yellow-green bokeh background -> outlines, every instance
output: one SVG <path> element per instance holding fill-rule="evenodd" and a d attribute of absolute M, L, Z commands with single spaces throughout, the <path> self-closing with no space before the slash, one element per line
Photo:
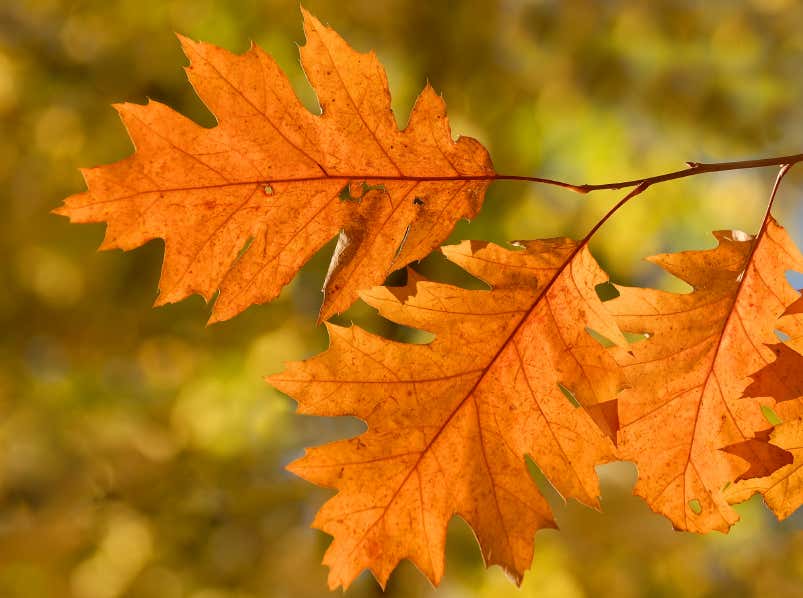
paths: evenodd
<path fill-rule="evenodd" d="M 326 570 L 318 563 L 329 539 L 307 527 L 327 495 L 282 470 L 304 447 L 357 432 L 359 423 L 294 416 L 292 402 L 266 386 L 260 378 L 325 347 L 327 338 L 315 321 L 327 256 L 319 255 L 273 305 L 255 307 L 230 322 L 204 327 L 209 308 L 198 297 L 153 311 L 162 250 L 159 241 L 127 254 L 94 252 L 104 233 L 100 225 L 74 226 L 48 213 L 67 195 L 84 189 L 78 168 L 111 162 L 129 154 L 132 148 L 110 103 L 158 99 L 209 126 L 215 122 L 193 94 L 181 69 L 185 62 L 173 31 L 242 52 L 253 39 L 276 57 L 309 107 L 315 104 L 298 65 L 296 44 L 303 42 L 298 4 L 283 0 L 1 0 L 0 9 L 0 321 L 0 598 L 233 598 L 326 596 Z M 598 182 L 651 174 L 683 166 L 681 162 L 747 158 L 803 151 L 803 4 L 794 0 L 720 1 L 531 1 L 309 0 L 306 6 L 361 50 L 375 49 L 388 70 L 397 117 L 402 125 L 417 92 L 427 79 L 446 97 L 454 132 L 475 136 L 488 147 L 499 171 Z M 739 508 L 744 518 L 728 536 L 681 534 L 630 495 L 635 469 L 621 464 L 601 467 L 604 514 L 562 501 L 542 481 L 563 531 L 537 534 L 533 567 L 519 591 L 496 568 L 485 572 L 471 533 L 460 520 L 451 525 L 442 597 L 719 596 L 793 596 L 803 594 L 803 518 L 796 516 L 779 525 L 757 499 Z M 711 228 L 756 229 L 775 172 L 771 169 L 697 177 L 652 188 L 603 229 L 593 249 L 615 280 L 682 289 L 640 259 L 652 252 L 712 246 Z M 483 213 L 472 224 L 460 223 L 452 238 L 504 240 L 584 233 L 618 196 L 614 192 L 588 198 L 532 185 L 500 182 L 490 190 Z M 803 241 L 803 173 L 791 172 L 776 211 L 798 241 Z M 389 596 L 429 596 L 435 590 L 406 562 L 390 580 Z M 409 338 L 358 305 L 342 318 L 399 338 Z M 429 275 L 457 281 L 460 274 L 433 257 L 419 267 Z M 370 576 L 362 575 L 348 595 L 371 596 L 379 591 Z"/>

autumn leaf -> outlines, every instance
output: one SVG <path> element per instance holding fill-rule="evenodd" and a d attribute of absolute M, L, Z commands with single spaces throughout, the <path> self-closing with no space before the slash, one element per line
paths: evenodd
<path fill-rule="evenodd" d="M 307 43 L 301 49 L 302 66 L 317 94 L 322 114 L 313 116 L 297 99 L 288 80 L 273 59 L 255 45 L 242 56 L 182 37 L 181 44 L 191 64 L 186 71 L 195 90 L 217 119 L 217 126 L 205 129 L 159 102 L 116 106 L 136 148 L 135 155 L 114 164 L 83 170 L 88 191 L 68 198 L 58 212 L 77 222 L 108 222 L 102 249 L 132 249 L 158 237 L 165 240 L 165 255 L 156 305 L 178 301 L 196 292 L 208 301 L 220 290 L 209 322 L 229 319 L 253 304 L 272 300 L 312 255 L 335 236 L 340 235 L 324 286 L 325 296 L 320 315 L 322 320 L 345 310 L 357 297 L 357 290 L 381 284 L 389 272 L 427 255 L 447 237 L 457 220 L 475 216 L 494 172 L 487 151 L 475 140 L 463 137 L 453 142 L 442 99 L 427 85 L 417 99 L 405 130 L 399 131 L 392 110 L 385 71 L 374 54 L 356 53 L 335 33 L 302 8 Z"/>
<path fill-rule="evenodd" d="M 607 303 L 623 332 L 647 333 L 650 338 L 616 354 L 631 386 L 619 396 L 621 458 L 636 462 L 640 474 L 634 492 L 645 499 L 653 509 L 667 516 L 677 529 L 704 532 L 712 530 L 726 531 L 738 518 L 723 493 L 723 488 L 750 470 L 751 475 L 766 475 L 788 462 L 789 456 L 782 451 L 767 449 L 766 439 L 756 434 L 771 427 L 760 407 L 774 404 L 773 398 L 742 398 L 750 374 L 773 360 L 774 354 L 766 345 L 777 340 L 772 331 L 777 318 L 798 295 L 784 280 L 787 269 L 803 270 L 803 258 L 783 228 L 769 214 L 756 239 L 737 231 L 716 231 L 717 248 L 654 256 L 650 260 L 695 288 L 690 294 L 675 294 L 658 290 L 620 287 L 621 296 Z"/>
<path fill-rule="evenodd" d="M 382 586 L 401 559 L 408 558 L 436 585 L 443 574 L 446 527 L 456 513 L 475 530 L 486 564 L 499 564 L 518 582 L 531 562 L 534 534 L 539 528 L 555 526 L 550 509 L 528 475 L 524 456 L 529 455 L 562 496 L 596 507 L 600 488 L 593 467 L 616 457 L 611 439 L 617 428 L 615 397 L 623 382 L 610 353 L 586 331 L 587 326 L 622 345 L 627 343 L 595 294 L 595 286 L 607 279 L 583 243 L 562 239 L 522 242 L 523 250 L 513 251 L 488 243 L 466 242 L 442 249 L 447 258 L 494 287 L 490 291 L 472 291 L 419 278 L 413 272 L 404 288 L 378 287 L 360 296 L 393 322 L 435 333 L 433 342 L 419 345 L 394 342 L 356 328 L 327 324 L 331 340 L 328 351 L 307 361 L 290 364 L 283 373 L 269 377 L 269 382 L 298 401 L 300 413 L 328 416 L 354 415 L 368 423 L 368 430 L 358 437 L 311 449 L 288 468 L 311 482 L 340 491 L 320 511 L 312 525 L 335 537 L 323 561 L 330 567 L 329 586 L 348 586 L 363 568 L 370 568 Z"/>

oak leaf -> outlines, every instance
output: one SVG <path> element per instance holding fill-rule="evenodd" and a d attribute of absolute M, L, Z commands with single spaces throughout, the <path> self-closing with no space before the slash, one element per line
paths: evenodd
<path fill-rule="evenodd" d="M 412 273 L 405 288 L 378 287 L 360 296 L 393 322 L 435 333 L 433 342 L 418 345 L 393 342 L 356 328 L 327 324 L 331 341 L 328 351 L 307 361 L 289 364 L 283 373 L 269 377 L 269 382 L 298 401 L 300 413 L 328 416 L 354 415 L 368 423 L 368 430 L 358 437 L 314 448 L 288 468 L 311 482 L 340 491 L 319 511 L 313 526 L 335 537 L 323 560 L 330 568 L 330 587 L 348 586 L 363 568 L 370 568 L 382 586 L 399 561 L 409 557 L 435 585 L 442 577 L 447 523 L 457 513 L 475 530 L 486 564 L 499 564 L 518 582 L 531 562 L 534 534 L 539 528 L 555 526 L 550 509 L 528 475 L 524 456 L 529 455 L 561 495 L 596 507 L 599 489 L 594 466 L 616 458 L 612 440 L 617 428 L 615 397 L 623 380 L 610 353 L 586 331 L 587 326 L 623 345 L 627 343 L 595 293 L 595 286 L 607 279 L 584 244 L 567 239 L 522 242 L 523 250 L 513 251 L 491 244 L 468 241 L 442 249 L 447 258 L 492 286 L 492 290 L 469 290 L 425 280 Z"/>
<path fill-rule="evenodd" d="M 357 298 L 357 290 L 381 284 L 390 271 L 430 254 L 446 238 L 459 218 L 472 218 L 481 206 L 486 188 L 494 173 L 488 153 L 476 140 L 463 137 L 453 142 L 442 98 L 427 84 L 415 103 L 406 128 L 400 132 L 392 112 L 386 74 L 373 52 L 365 54 L 354 51 L 332 30 L 302 9 L 307 43 L 301 48 L 302 66 L 317 95 L 323 113 L 313 116 L 297 99 L 288 80 L 273 59 L 254 44 L 243 56 L 181 37 L 181 44 L 191 64 L 186 70 L 194 89 L 218 120 L 217 126 L 205 129 L 159 102 L 116 106 L 136 148 L 135 154 L 117 163 L 82 171 L 89 191 L 68 198 L 58 212 L 77 222 L 108 222 L 102 249 L 133 249 L 156 237 L 165 240 L 165 255 L 156 305 L 174 302 L 198 292 L 208 301 L 220 290 L 209 321 L 229 319 L 252 304 L 271 301 L 313 254 L 337 234 L 341 234 L 324 286 L 325 296 L 320 315 L 323 320 L 346 309 Z"/>
<path fill-rule="evenodd" d="M 737 231 L 715 231 L 718 244 L 714 249 L 659 255 L 648 259 L 694 287 L 690 294 L 677 294 L 651 289 L 619 287 L 620 297 L 606 303 L 623 331 L 649 334 L 648 339 L 630 346 L 629 352 L 617 351 L 617 358 L 631 387 L 619 394 L 620 458 L 636 462 L 640 474 L 634 492 L 645 499 L 653 509 L 667 516 L 677 529 L 704 532 L 712 530 L 726 531 L 739 518 L 722 493 L 724 487 L 745 475 L 767 475 L 789 462 L 789 454 L 767 446 L 767 438 L 759 433 L 771 427 L 760 407 L 774 404 L 772 397 L 742 398 L 750 374 L 773 360 L 773 352 L 766 346 L 777 339 L 772 332 L 777 318 L 798 294 L 785 281 L 786 270 L 803 270 L 803 258 L 783 228 L 769 214 L 756 239 Z"/>

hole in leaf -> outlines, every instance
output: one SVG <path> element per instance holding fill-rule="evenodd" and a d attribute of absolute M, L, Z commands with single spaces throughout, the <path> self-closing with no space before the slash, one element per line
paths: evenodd
<path fill-rule="evenodd" d="M 591 337 L 604 347 L 606 348 L 614 346 L 614 343 L 604 336 L 598 332 L 586 326 L 585 330 Z"/>
<path fill-rule="evenodd" d="M 249 248 L 253 242 L 255 238 L 251 236 L 246 239 L 246 240 L 242 247 L 239 251 L 235 259 L 235 262 L 239 260 L 246 252 Z"/>
<path fill-rule="evenodd" d="M 688 505 L 692 512 L 697 515 L 701 514 L 702 510 L 702 506 L 698 499 L 692 499 L 688 501 Z"/>
<path fill-rule="evenodd" d="M 363 181 L 362 185 L 363 195 L 373 190 L 377 191 L 386 192 L 386 188 L 384 184 L 370 185 Z"/>
<path fill-rule="evenodd" d="M 761 405 L 761 411 L 764 417 L 771 425 L 776 426 L 780 425 L 783 421 L 771 407 L 766 405 Z"/>
<path fill-rule="evenodd" d="M 560 383 L 556 384 L 560 390 L 567 399 L 575 408 L 579 408 L 581 405 L 577 400 L 574 394 L 566 387 Z"/>
<path fill-rule="evenodd" d="M 351 191 L 351 186 L 348 182 L 339 192 L 338 196 L 341 201 L 355 201 L 359 202 L 362 197 L 353 197 Z"/>
<path fill-rule="evenodd" d="M 422 206 L 426 204 L 425 203 L 423 199 L 419 197 L 415 197 L 413 200 L 413 204 L 418 206 Z"/>
<path fill-rule="evenodd" d="M 787 270 L 785 273 L 785 277 L 787 281 L 791 286 L 799 291 L 803 292 L 803 274 L 799 272 L 792 270 Z"/>
<path fill-rule="evenodd" d="M 629 344 L 634 344 L 649 339 L 653 334 L 645 332 L 644 333 L 640 333 L 622 332 L 625 338 Z"/>
<path fill-rule="evenodd" d="M 791 337 L 787 334 L 779 330 L 774 330 L 774 332 L 776 336 L 781 342 L 785 342 L 789 341 Z"/>
<path fill-rule="evenodd" d="M 644 332 L 636 333 L 623 331 L 622 333 L 629 344 L 634 344 L 649 339 L 652 335 L 650 332 Z M 614 346 L 615 343 L 603 335 L 591 328 L 587 327 L 585 329 L 590 336 L 604 347 L 607 348 Z"/>
<path fill-rule="evenodd" d="M 609 281 L 606 281 L 595 286 L 595 290 L 600 300 L 604 302 L 619 297 L 620 294 L 613 284 Z"/>
<path fill-rule="evenodd" d="M 274 194 L 274 190 L 272 186 L 270 184 L 266 184 L 263 189 L 264 193 L 266 196 L 270 196 Z"/>
<path fill-rule="evenodd" d="M 371 191 L 379 191 L 383 193 L 387 192 L 386 188 L 384 184 L 370 185 L 365 181 L 358 183 L 349 181 L 339 192 L 338 196 L 341 201 L 355 201 L 360 203 L 364 196 Z"/>

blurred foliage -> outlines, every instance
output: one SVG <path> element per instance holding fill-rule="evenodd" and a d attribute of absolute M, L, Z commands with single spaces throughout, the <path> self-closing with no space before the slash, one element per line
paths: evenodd
<path fill-rule="evenodd" d="M 64 196 L 84 189 L 78 167 L 111 162 L 131 153 L 130 143 L 109 103 L 157 98 L 207 126 L 215 122 L 193 93 L 179 68 L 185 63 L 173 31 L 243 52 L 252 38 L 277 58 L 310 108 L 316 104 L 298 66 L 296 44 L 303 41 L 298 5 L 286 0 L 6 0 L 0 4 L 0 190 L 5 210 L 0 225 L 0 318 L 5 332 L 0 357 L 0 596 L 11 598 L 231 598 L 324 596 L 326 570 L 319 563 L 328 539 L 307 526 L 328 493 L 301 482 L 282 469 L 304 447 L 360 431 L 359 422 L 296 417 L 291 402 L 262 383 L 261 376 L 325 348 L 327 338 L 315 320 L 327 255 L 318 255 L 276 303 L 251 309 L 231 322 L 204 327 L 207 308 L 199 298 L 151 311 L 163 248 L 157 241 L 130 253 L 95 253 L 102 226 L 72 226 L 48 213 Z M 396 114 L 402 124 L 417 93 L 427 79 L 446 96 L 454 132 L 476 136 L 488 147 L 500 172 L 599 182 L 652 174 L 681 166 L 684 160 L 723 160 L 803 152 L 803 4 L 794 0 L 724 1 L 479 0 L 455 2 L 309 0 L 306 6 L 362 51 L 374 47 L 389 73 Z M 680 534 L 629 494 L 636 473 L 630 464 L 602 466 L 604 514 L 563 502 L 542 480 L 563 531 L 538 533 L 533 568 L 519 591 L 496 569 L 484 571 L 470 530 L 458 519 L 450 527 L 448 570 L 439 596 L 798 596 L 803 578 L 803 538 L 800 514 L 779 525 L 757 500 L 741 507 L 744 519 L 728 536 Z M 680 288 L 639 258 L 654 252 L 712 245 L 711 228 L 757 228 L 774 172 L 729 172 L 670 183 L 649 190 L 603 229 L 593 248 L 615 280 Z M 532 185 L 498 183 L 475 223 L 461 223 L 452 237 L 496 240 L 583 234 L 617 197 L 616 192 L 585 197 Z M 792 171 L 777 212 L 799 242 L 803 240 L 803 172 Z M 427 596 L 434 592 L 408 562 L 392 578 L 388 595 Z M 342 318 L 401 339 L 422 338 L 381 321 L 358 305 Z M 428 275 L 470 284 L 456 269 L 434 255 L 419 266 Z M 366 573 L 348 595 L 373 596 L 379 591 Z"/>

